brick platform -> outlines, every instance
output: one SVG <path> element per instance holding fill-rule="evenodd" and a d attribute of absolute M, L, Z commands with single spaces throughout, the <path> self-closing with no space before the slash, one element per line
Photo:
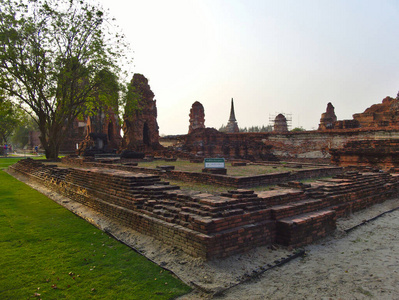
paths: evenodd
<path fill-rule="evenodd" d="M 151 236 L 181 249 L 190 255 L 210 259 L 218 258 L 244 252 L 257 246 L 278 243 L 283 245 L 297 247 L 305 245 L 329 234 L 336 228 L 336 218 L 346 215 L 397 195 L 399 186 L 398 178 L 387 173 L 366 173 L 362 174 L 354 172 L 343 174 L 333 179 L 304 185 L 297 182 L 286 183 L 284 188 L 256 193 L 250 190 L 239 189 L 216 195 L 192 191 L 183 191 L 160 180 L 159 175 L 129 172 L 123 170 L 100 168 L 60 168 L 54 165 L 48 165 L 29 159 L 20 161 L 11 168 L 70 198 L 96 210 L 140 232 Z"/>
<path fill-rule="evenodd" d="M 342 168 L 328 166 L 316 168 L 304 169 L 288 172 L 273 173 L 251 176 L 232 176 L 197 172 L 193 172 L 174 170 L 166 173 L 161 170 L 141 167 L 131 165 L 126 161 L 121 161 L 121 164 L 112 165 L 95 162 L 87 158 L 83 159 L 69 156 L 62 158 L 62 162 L 70 166 L 82 167 L 81 166 L 100 168 L 110 168 L 127 171 L 153 174 L 157 174 L 168 179 L 189 182 L 201 183 L 228 186 L 234 188 L 248 188 L 261 185 L 271 185 L 294 180 L 299 180 L 311 178 L 328 177 L 342 172 Z"/>

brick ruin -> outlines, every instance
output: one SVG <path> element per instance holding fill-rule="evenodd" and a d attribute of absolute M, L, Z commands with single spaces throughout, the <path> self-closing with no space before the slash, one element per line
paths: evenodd
<path fill-rule="evenodd" d="M 385 172 L 352 172 L 342 173 L 329 180 L 317 181 L 310 184 L 302 184 L 298 182 L 289 182 L 276 189 L 258 192 L 240 189 L 215 195 L 193 191 L 184 191 L 161 180 L 159 175 L 97 167 L 79 168 L 61 168 L 29 159 L 20 161 L 11 167 L 13 171 L 21 173 L 57 192 L 85 205 L 136 230 L 174 246 L 193 256 L 210 260 L 244 252 L 258 246 L 277 243 L 285 246 L 300 247 L 319 239 L 336 230 L 336 219 L 397 195 L 399 187 L 399 177 Z"/>
<path fill-rule="evenodd" d="M 290 161 L 306 163 L 314 163 L 331 164 L 331 156 L 330 149 L 343 149 L 348 142 L 367 140 L 386 140 L 399 139 L 399 130 L 383 128 L 334 129 L 323 131 L 309 131 L 278 133 L 274 132 L 246 133 L 238 133 L 232 134 L 220 132 L 213 128 L 197 129 L 189 135 L 169 136 L 167 139 L 169 144 L 175 144 L 175 148 L 174 156 L 184 159 L 189 159 L 209 157 L 222 157 L 232 160 L 261 161 Z"/>
<path fill-rule="evenodd" d="M 120 133 L 119 119 L 112 108 L 104 109 L 101 108 L 92 116 L 87 117 L 85 127 L 85 138 L 80 142 L 76 153 L 79 155 L 85 155 L 85 156 L 103 153 L 116 153 L 122 140 Z"/>
<path fill-rule="evenodd" d="M 191 109 L 190 108 L 189 121 L 189 129 L 188 134 L 190 134 L 196 129 L 201 128 L 205 128 L 205 117 L 204 108 L 202 104 L 200 102 L 196 101 L 197 102 L 194 102 Z"/>
<path fill-rule="evenodd" d="M 366 155 L 363 150 L 356 148 L 356 145 L 368 146 L 366 142 L 359 141 L 379 139 L 388 140 L 399 138 L 399 96 L 395 98 L 387 97 L 381 103 L 373 105 L 360 114 L 354 114 L 352 120 L 337 120 L 332 103 L 327 104 L 326 112 L 321 115 L 319 127 L 317 131 L 293 132 L 288 131 L 287 120 L 284 115 L 280 114 L 274 119 L 274 132 L 260 133 L 239 133 L 234 107 L 233 98 L 231 102 L 230 118 L 225 132 L 221 133 L 214 129 L 205 127 L 204 109 L 201 103 L 195 101 L 190 111 L 190 120 L 189 131 L 187 135 L 180 135 L 168 140 L 168 149 L 163 148 L 159 141 L 156 101 L 146 78 L 140 74 L 134 74 L 129 87 L 130 95 L 127 102 L 123 126 L 124 136 L 121 140 L 117 116 L 110 114 L 109 121 L 99 120 L 104 117 L 99 114 L 84 121 L 75 120 L 61 148 L 63 152 L 72 153 L 76 151 L 76 143 L 80 144 L 77 154 L 82 155 L 88 149 L 98 149 L 105 146 L 109 150 L 121 153 L 127 150 L 141 152 L 151 156 L 158 155 L 166 155 L 188 159 L 210 157 L 223 157 L 227 159 L 234 159 L 254 161 L 258 160 L 317 161 L 321 163 L 329 163 L 333 155 L 332 163 L 339 165 L 347 164 L 339 162 L 340 158 L 348 160 L 349 148 L 352 153 L 362 151 L 362 159 L 352 156 L 351 161 L 368 161 L 370 166 L 381 166 L 381 163 L 375 164 L 371 154 L 375 147 L 369 143 L 369 158 L 365 160 Z M 381 157 L 379 161 L 390 161 L 390 158 L 382 158 L 386 154 L 392 156 L 394 149 L 389 152 L 385 151 L 380 152 Z M 348 149 L 345 155 L 336 151 L 344 148 Z M 102 126 L 95 125 L 102 122 Z M 393 162 L 386 165 L 395 165 Z M 356 141 L 360 143 L 351 143 Z"/>
<path fill-rule="evenodd" d="M 134 74 L 130 84 L 130 95 L 126 104 L 126 108 L 123 127 L 124 135 L 123 140 L 120 133 L 121 129 L 117 112 L 118 108 L 100 108 L 91 116 L 87 116 L 82 119 L 76 119 L 68 130 L 65 139 L 60 148 L 61 153 L 84 155 L 92 155 L 104 153 L 119 152 L 126 150 L 149 152 L 162 149 L 162 147 L 159 143 L 159 134 L 157 120 L 157 114 L 156 101 L 146 78 L 140 74 Z M 41 143 L 37 140 L 35 143 L 31 142 L 32 147 Z M 31 132 L 30 135 L 40 135 L 40 132 Z"/>
<path fill-rule="evenodd" d="M 287 121 L 286 117 L 282 114 L 278 114 L 275 119 L 274 124 L 274 132 L 280 133 L 284 133 L 288 132 L 288 128 Z"/>
<path fill-rule="evenodd" d="M 65 136 L 64 140 L 60 146 L 60 150 L 64 153 L 69 153 L 67 154 L 75 153 L 76 149 L 76 145 L 82 142 L 86 135 L 86 118 L 80 119 L 76 118 L 66 132 L 66 136 Z M 36 132 L 37 136 L 38 136 L 42 135 L 41 134 L 40 131 Z M 41 145 L 40 141 L 37 145 Z"/>
<path fill-rule="evenodd" d="M 331 156 L 331 162 L 336 165 L 344 167 L 372 167 L 387 171 L 391 169 L 397 169 L 399 166 L 399 139 L 387 139 L 383 140 L 363 140 L 347 142 L 343 148 L 335 149 L 330 149 Z"/>
<path fill-rule="evenodd" d="M 334 106 L 330 103 L 327 104 L 326 112 L 322 114 L 318 130 L 322 130 L 331 129 L 334 127 L 334 123 L 337 121 L 337 117 L 335 114 L 335 110 Z"/>
<path fill-rule="evenodd" d="M 157 111 L 155 96 L 148 83 L 148 79 L 141 74 L 134 74 L 129 87 L 128 100 L 126 104 L 123 127 L 124 134 L 121 146 L 119 151 L 127 150 L 131 151 L 150 152 L 153 150 L 161 149 L 162 147 L 159 142 L 159 129 L 157 121 Z"/>
<path fill-rule="evenodd" d="M 370 154 L 375 146 L 360 141 L 369 140 L 387 140 L 386 145 L 392 144 L 389 140 L 399 138 L 399 110 L 398 112 L 399 102 L 398 98 L 386 97 L 381 104 L 377 104 L 366 109 L 364 113 L 353 115 L 354 119 L 350 120 L 337 120 L 334 107 L 331 103 L 327 104 L 326 112 L 322 114 L 318 130 L 311 131 L 293 132 L 288 131 L 287 121 L 284 115 L 280 114 L 275 119 L 273 132 L 249 133 L 232 133 L 227 132 L 219 133 L 214 129 L 204 128 L 199 131 L 194 130 L 188 135 L 175 136 L 175 143 L 179 151 L 175 156 L 180 157 L 184 154 L 190 154 L 187 156 L 206 157 L 224 157 L 230 159 L 238 159 L 254 161 L 259 160 L 276 160 L 310 162 L 331 163 L 344 166 L 346 163 L 339 164 L 339 157 L 345 157 L 341 154 L 333 158 L 330 149 L 335 149 L 351 148 L 351 153 L 358 151 L 362 152 L 362 158 L 366 155 L 363 149 L 355 149 L 356 145 L 368 146 Z M 379 162 L 390 161 L 390 157 L 384 158 L 384 154 L 392 156 L 394 149 L 377 152 L 372 155 L 380 155 Z M 383 165 L 372 163 L 375 159 L 368 158 L 369 166 L 375 167 Z M 236 123 L 234 109 L 232 102 L 231 118 Z M 390 167 L 393 163 L 388 163 L 386 169 Z M 348 143 L 359 141 L 358 143 L 348 144 Z M 344 155 L 348 156 L 349 150 Z M 169 144 L 173 142 L 170 138 Z M 366 160 L 362 159 L 364 165 Z M 339 153 L 335 150 L 334 153 Z"/>
<path fill-rule="evenodd" d="M 326 112 L 322 114 L 320 121 L 319 130 L 336 129 L 344 129 L 367 128 L 376 128 L 399 129 L 399 93 L 396 98 L 388 97 L 384 98 L 381 103 L 375 104 L 368 108 L 362 113 L 353 114 L 353 120 L 338 120 L 334 112 L 334 108 L 331 103 L 328 103 Z"/>
<path fill-rule="evenodd" d="M 136 167 L 131 164 L 117 164 L 112 161 L 87 160 L 69 157 L 62 160 L 69 168 L 62 168 L 31 160 L 23 160 L 12 167 L 14 171 L 22 173 L 56 191 L 136 230 L 174 246 L 193 256 L 211 260 L 241 253 L 262 245 L 279 244 L 290 247 L 301 247 L 328 235 L 336 229 L 336 219 L 398 195 L 399 189 L 399 175 L 384 172 L 397 168 L 399 163 L 399 131 L 395 129 L 395 99 L 384 99 L 383 103 L 366 110 L 364 115 L 358 114 L 355 120 L 337 121 L 332 103 L 328 104 L 317 131 L 289 132 L 283 114 L 275 123 L 275 131 L 264 133 L 224 133 L 212 128 L 205 128 L 203 106 L 194 103 L 190 113 L 190 133 L 179 137 L 180 147 L 171 152 L 175 157 L 202 159 L 206 157 L 223 157 L 230 160 L 272 161 L 278 159 L 329 163 L 330 160 L 340 167 L 324 167 L 272 174 L 241 177 L 160 169 L 155 170 Z M 154 96 L 144 75 L 135 74 L 131 83 L 136 96 L 143 100 L 136 103 L 140 108 L 125 116 L 123 149 L 154 153 L 158 150 L 166 152 L 160 148 Z M 221 194 L 211 194 L 194 191 L 183 191 L 163 180 L 189 181 L 228 186 L 235 189 Z M 279 186 L 266 191 L 254 192 L 252 186 L 279 184 Z M 297 181 L 307 178 L 318 178 L 327 176 L 333 177 L 304 184 Z M 343 172 L 341 167 L 364 167 L 355 171 Z M 236 124 L 233 102 L 230 118 Z M 386 126 L 380 121 L 388 117 L 392 121 Z M 353 128 L 357 124 L 369 126 Z"/>
<path fill-rule="evenodd" d="M 363 128 L 378 127 L 399 127 L 399 98 L 385 97 L 382 102 L 383 103 L 375 104 L 368 108 L 362 113 L 353 115 L 353 119 L 360 125 L 358 126 Z"/>
<path fill-rule="evenodd" d="M 335 131 L 345 129 L 351 129 L 343 131 L 349 136 L 349 133 L 358 133 L 358 139 L 348 138 L 341 146 L 331 145 L 328 147 L 331 158 L 331 163 L 339 166 L 372 167 L 387 170 L 398 167 L 398 153 L 397 149 L 399 142 L 398 136 L 399 126 L 399 93 L 396 98 L 388 97 L 384 98 L 381 103 L 375 104 L 368 108 L 363 113 L 353 114 L 353 120 L 336 121 L 329 124 L 331 126 L 323 126 L 327 119 L 328 112 L 322 115 L 319 130 L 331 129 Z M 378 133 L 373 137 L 369 133 Z M 326 115 L 326 119 L 322 118 Z"/>
<path fill-rule="evenodd" d="M 212 185 L 216 185 L 234 188 L 246 188 L 269 185 L 274 185 L 285 182 L 316 178 L 330 177 L 338 174 L 342 172 L 342 167 L 331 166 L 299 165 L 296 163 L 291 163 L 284 164 L 288 167 L 294 166 L 296 171 L 288 171 L 284 172 L 263 174 L 254 176 L 234 176 L 215 174 L 204 172 L 197 172 L 174 170 L 174 166 L 164 165 L 157 168 L 151 168 L 139 167 L 136 159 L 124 158 L 119 159 L 113 158 L 102 158 L 94 159 L 85 157 L 81 158 L 74 156 L 66 156 L 61 159 L 62 163 L 69 166 L 74 167 L 108 168 L 139 173 L 158 175 L 167 180 L 176 180 L 191 183 L 199 183 Z M 267 163 L 270 167 L 281 166 L 278 162 L 276 163 Z M 231 162 L 232 167 L 243 163 L 241 162 Z M 153 159 L 159 160 L 160 156 Z M 164 160 L 169 161 L 169 158 L 164 158 Z M 258 165 L 262 165 L 262 163 L 255 163 Z"/>
<path fill-rule="evenodd" d="M 181 142 L 182 144 L 180 152 L 186 153 L 193 157 L 198 157 L 202 158 L 207 157 L 223 157 L 227 159 L 267 160 L 273 161 L 277 160 L 270 150 L 273 148 L 269 145 L 265 145 L 261 140 L 253 139 L 250 135 L 243 133 L 228 134 L 224 132 L 220 132 L 213 128 L 200 128 L 195 130 L 190 134 L 183 136 Z"/>

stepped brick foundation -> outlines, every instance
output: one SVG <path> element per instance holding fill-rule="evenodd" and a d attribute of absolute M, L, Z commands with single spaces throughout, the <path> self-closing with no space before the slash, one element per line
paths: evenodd
<path fill-rule="evenodd" d="M 345 216 L 353 212 L 397 195 L 399 186 L 398 177 L 385 173 L 362 173 L 353 172 L 339 175 L 332 179 L 305 185 L 297 182 L 291 182 L 278 189 L 256 193 L 250 190 L 235 190 L 217 195 L 207 194 L 194 191 L 183 191 L 160 180 L 158 175 L 129 172 L 121 170 L 101 168 L 62 168 L 29 159 L 20 161 L 10 169 L 24 174 L 55 191 L 83 204 L 136 230 L 174 246 L 193 256 L 209 259 L 214 259 L 244 252 L 258 246 L 278 243 L 288 246 L 297 247 L 305 245 L 325 236 L 335 230 L 337 217 Z"/>
<path fill-rule="evenodd" d="M 139 172 L 153 174 L 157 174 L 167 179 L 172 179 L 186 182 L 190 182 L 210 184 L 226 186 L 234 188 L 248 188 L 263 185 L 273 185 L 283 182 L 300 180 L 312 178 L 328 177 L 338 174 L 342 172 L 342 168 L 334 166 L 327 166 L 315 168 L 297 170 L 289 172 L 282 172 L 251 176 L 234 176 L 197 172 L 192 172 L 173 170 L 166 172 L 160 168 L 158 169 L 154 169 L 138 167 L 127 161 L 121 161 L 112 165 L 106 164 L 109 161 L 96 162 L 93 160 L 82 159 L 76 157 L 68 156 L 63 158 L 62 157 L 62 162 L 71 166 L 88 166 L 98 168 L 109 168 L 134 172 Z"/>

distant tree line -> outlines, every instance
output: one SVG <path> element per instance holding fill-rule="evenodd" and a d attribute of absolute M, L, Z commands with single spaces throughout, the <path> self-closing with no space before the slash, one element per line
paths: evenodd
<path fill-rule="evenodd" d="M 240 132 L 269 132 L 273 131 L 273 127 L 270 125 L 264 126 L 266 125 L 261 125 L 263 126 L 255 126 L 240 128 L 239 129 Z"/>
<path fill-rule="evenodd" d="M 273 130 L 273 126 L 271 125 L 266 125 L 268 126 L 263 125 L 261 126 L 253 126 L 249 127 L 239 128 L 239 132 L 272 132 Z M 296 132 L 307 131 L 302 127 L 297 127 L 293 129 L 292 128 L 291 132 Z M 227 126 L 223 124 L 219 129 L 220 132 L 225 132 Z"/>
<path fill-rule="evenodd" d="M 264 126 L 266 125 L 261 125 L 263 126 L 253 126 L 249 127 L 239 128 L 239 132 L 269 132 L 273 131 L 273 127 L 270 125 Z M 227 126 L 223 124 L 219 129 L 220 132 L 225 132 Z"/>

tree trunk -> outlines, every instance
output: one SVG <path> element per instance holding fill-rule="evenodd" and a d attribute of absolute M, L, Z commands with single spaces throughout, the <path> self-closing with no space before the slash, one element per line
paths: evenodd
<path fill-rule="evenodd" d="M 50 143 L 48 146 L 48 147 L 45 152 L 46 159 L 58 159 L 59 149 L 59 144 L 58 146 L 53 143 Z"/>
<path fill-rule="evenodd" d="M 56 133 L 52 136 L 48 136 L 47 140 L 44 136 L 43 132 L 41 132 L 40 140 L 45 152 L 46 159 L 58 159 L 59 150 L 62 140 L 63 133 L 59 132 Z"/>

